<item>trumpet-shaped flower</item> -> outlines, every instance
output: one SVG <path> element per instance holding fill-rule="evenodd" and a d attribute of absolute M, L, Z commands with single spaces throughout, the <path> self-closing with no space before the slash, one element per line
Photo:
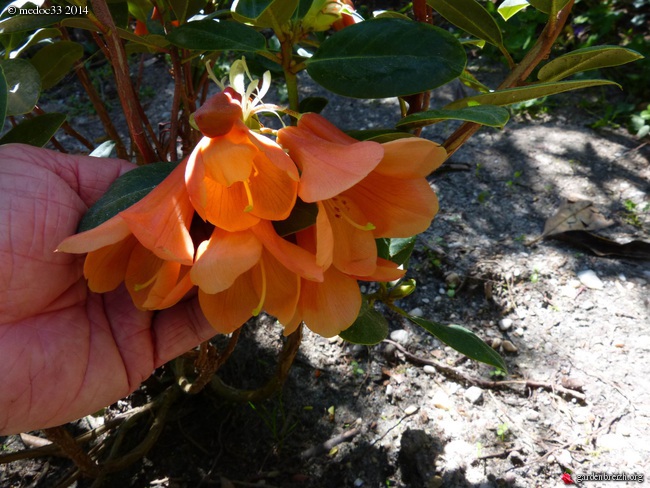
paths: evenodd
<path fill-rule="evenodd" d="M 175 168 L 169 176 L 140 201 L 96 227 L 65 239 L 56 250 L 71 253 L 88 253 L 84 265 L 84 274 L 91 290 L 100 293 L 114 290 L 123 280 L 137 307 L 144 309 L 156 309 L 167 308 L 180 300 L 193 287 L 189 274 L 194 256 L 194 246 L 189 233 L 189 228 L 194 211 L 183 183 L 186 160 Z"/>
<path fill-rule="evenodd" d="M 257 315 L 263 309 L 283 323 L 288 321 L 294 316 L 300 289 L 300 278 L 317 282 L 323 280 L 323 270 L 316 262 L 313 254 L 277 235 L 269 221 L 261 221 L 257 225 L 241 231 L 229 232 L 216 228 L 209 240 L 203 241 L 197 249 L 197 259 L 190 273 L 192 282 L 199 286 L 199 299 L 201 307 L 208 320 L 219 332 L 229 333 L 238 328 L 253 315 Z"/>
<path fill-rule="evenodd" d="M 331 337 L 350 327 L 358 316 L 362 303 L 361 294 L 357 280 L 374 281 L 392 281 L 402 278 L 405 273 L 404 269 L 399 269 L 397 264 L 380 258 L 375 257 L 375 269 L 371 275 L 360 277 L 347 274 L 332 266 L 326 270 L 322 281 L 312 281 L 302 278 L 300 284 L 300 292 L 293 317 L 288 321 L 282 322 L 285 327 L 285 335 L 292 333 L 302 322 L 314 332 L 324 337 Z M 317 228 L 311 227 L 298 233 L 296 237 L 301 247 L 313 251 L 317 245 Z"/>
<path fill-rule="evenodd" d="M 195 113 L 194 120 L 205 135 L 190 155 L 185 175 L 185 180 L 192 204 L 200 216 L 216 226 L 229 231 L 240 231 L 253 226 L 261 220 L 282 220 L 288 217 L 295 203 L 298 185 L 298 172 L 294 163 L 278 145 L 270 139 L 252 132 L 242 121 L 242 107 L 237 94 L 230 89 L 216 95 Z"/>
<path fill-rule="evenodd" d="M 425 178 L 446 159 L 446 151 L 436 143 L 418 138 L 400 139 L 383 144 L 355 141 L 317 114 L 304 114 L 297 125 L 279 130 L 278 139 L 301 169 L 299 196 L 307 201 L 317 201 L 319 211 L 316 222 L 317 247 L 316 252 L 318 263 L 327 268 L 331 263 L 343 273 L 362 277 L 374 275 L 377 267 L 377 255 L 375 239 L 381 237 L 409 237 L 427 229 L 438 210 L 438 199 Z M 342 158 L 340 154 L 354 155 L 348 159 Z"/>

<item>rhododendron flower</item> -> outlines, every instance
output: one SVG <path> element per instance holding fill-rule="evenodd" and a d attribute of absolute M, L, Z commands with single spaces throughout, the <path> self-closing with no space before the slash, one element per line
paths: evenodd
<path fill-rule="evenodd" d="M 259 314 L 263 309 L 283 323 L 287 322 L 294 316 L 299 295 L 301 278 L 312 281 L 323 281 L 323 270 L 316 262 L 313 254 L 277 235 L 270 222 L 262 221 L 251 228 L 237 232 L 229 232 L 216 228 L 210 238 L 199 245 L 196 260 L 190 274 L 192 280 L 199 288 L 199 299 L 201 307 L 208 320 L 219 332 L 229 333 L 241 326 L 253 315 Z"/>
<path fill-rule="evenodd" d="M 189 228 L 194 211 L 183 183 L 186 160 L 173 169 L 170 175 L 140 201 L 96 227 L 65 239 L 56 250 L 71 253 L 88 253 L 84 265 L 84 275 L 88 280 L 88 287 L 95 292 L 102 293 L 115 289 L 123 280 L 136 306 L 143 309 L 160 309 L 169 307 L 179 301 L 192 287 L 189 271 L 194 259 L 194 246 L 189 233 Z"/>
<path fill-rule="evenodd" d="M 403 138 L 383 144 L 371 142 L 359 142 L 343 133 L 319 115 L 304 114 L 296 127 L 287 127 L 279 131 L 278 140 L 302 170 L 298 194 L 304 201 L 317 203 L 319 211 L 316 222 L 317 234 L 316 252 L 319 264 L 327 268 L 331 263 L 343 273 L 359 276 L 371 276 L 377 268 L 377 253 L 375 239 L 382 237 L 410 237 L 427 229 L 438 210 L 438 199 L 425 178 L 446 159 L 446 151 L 436 143 L 418 138 Z"/>
<path fill-rule="evenodd" d="M 399 269 L 397 264 L 380 258 L 375 258 L 375 268 L 373 274 L 364 277 L 352 276 L 342 272 L 335 267 L 329 267 L 324 274 L 324 280 L 320 282 L 301 279 L 300 288 L 300 294 L 296 307 L 295 315 L 287 322 L 282 322 L 285 327 L 285 335 L 292 333 L 303 322 L 312 331 L 324 337 L 331 337 L 350 327 L 358 316 L 362 303 L 361 294 L 357 280 L 378 281 L 392 281 L 402 278 L 406 270 Z M 298 233 L 296 237 L 299 244 L 308 250 L 314 251 L 316 244 L 316 229 L 312 227 Z"/>
<path fill-rule="evenodd" d="M 255 225 L 261 220 L 282 220 L 288 217 L 295 203 L 298 185 L 298 172 L 294 163 L 278 145 L 270 139 L 252 132 L 242 121 L 243 114 L 239 95 L 230 89 L 216 95 L 196 112 L 194 119 L 199 128 L 205 136 L 191 153 L 186 170 L 185 180 L 192 204 L 201 217 L 218 227 L 230 231 L 240 231 Z"/>

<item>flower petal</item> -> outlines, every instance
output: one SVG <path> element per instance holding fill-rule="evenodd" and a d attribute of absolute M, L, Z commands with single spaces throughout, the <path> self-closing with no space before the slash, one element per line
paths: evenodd
<path fill-rule="evenodd" d="M 223 92 L 217 94 L 208 99 L 194 114 L 194 120 L 200 131 L 207 137 L 216 137 L 227 134 L 231 129 L 234 123 L 243 117 L 241 102 L 234 96 L 235 92 L 228 89 Z"/>
<path fill-rule="evenodd" d="M 260 264 L 253 268 L 252 272 L 254 285 L 258 296 L 262 297 L 264 310 L 271 315 L 275 316 L 281 323 L 288 321 L 294 316 L 299 298 L 300 284 L 300 277 L 296 274 L 285 267 L 267 251 L 264 250 Z"/>
<path fill-rule="evenodd" d="M 227 187 L 235 182 L 247 180 L 252 170 L 252 162 L 254 157 L 259 151 L 249 140 L 247 133 L 248 129 L 244 125 L 245 131 L 237 127 L 225 135 L 217 138 L 210 138 L 204 137 L 197 145 L 189 157 L 194 160 L 194 165 L 203 165 L 205 177 Z"/>
<path fill-rule="evenodd" d="M 362 227 L 367 224 L 364 214 L 360 212 L 352 200 L 342 195 L 323 202 L 331 228 L 334 242 L 333 251 L 333 265 L 346 274 L 365 276 L 374 272 L 376 267 L 377 249 L 374 234 L 369 230 Z"/>
<path fill-rule="evenodd" d="M 355 276 L 355 279 L 367 281 L 376 281 L 389 282 L 397 280 L 405 276 L 406 270 L 400 269 L 398 264 L 391 261 L 380 258 L 377 258 L 377 265 L 375 270 L 371 275 L 365 276 Z"/>
<path fill-rule="evenodd" d="M 342 273 L 332 266 L 325 273 L 325 280 L 321 283 L 314 282 L 303 279 L 301 283 L 301 292 L 299 306 L 302 319 L 311 330 L 324 337 L 332 337 L 351 326 L 358 316 L 362 300 L 360 291 L 356 280 Z"/>
<path fill-rule="evenodd" d="M 381 175 L 373 172 L 359 184 L 344 194 L 357 205 L 362 213 L 375 227 L 373 233 L 375 238 L 384 237 L 409 237 L 425 231 L 438 211 L 438 200 L 433 190 L 425 178 L 409 179 L 398 179 Z"/>
<path fill-rule="evenodd" d="M 124 280 L 128 263 L 133 250 L 138 244 L 137 240 L 134 236 L 130 235 L 118 243 L 106 246 L 88 253 L 84 262 L 84 275 L 87 279 L 89 289 L 97 293 L 103 293 L 114 290 Z"/>
<path fill-rule="evenodd" d="M 445 149 L 438 144 L 428 140 L 414 137 L 409 137 L 392 141 L 382 144 L 385 152 L 382 160 L 375 169 L 376 173 L 397 178 L 411 178 L 426 177 L 443 163 L 447 157 L 447 153 Z"/>
<path fill-rule="evenodd" d="M 98 226 L 84 232 L 70 236 L 63 240 L 56 249 L 57 252 L 75 253 L 80 254 L 97 250 L 106 246 L 115 244 L 121 241 L 131 234 L 131 232 L 126 222 L 118 214 Z"/>
<path fill-rule="evenodd" d="M 277 235 L 271 223 L 267 221 L 260 221 L 260 223 L 251 229 L 263 244 L 264 248 L 283 265 L 291 271 L 301 276 L 310 280 L 319 281 L 323 280 L 323 268 L 317 264 L 314 254 L 297 245 L 290 242 Z"/>
<path fill-rule="evenodd" d="M 140 201 L 118 214 L 126 222 L 133 233 L 144 246 L 152 251 L 161 258 L 167 260 L 173 260 L 186 265 L 191 265 L 194 257 L 194 246 L 188 230 L 194 213 L 194 209 L 185 188 L 184 177 L 186 160 L 175 168 L 169 176 L 165 179 Z"/>
<path fill-rule="evenodd" d="M 285 220 L 289 215 L 297 199 L 298 182 L 293 180 L 287 173 L 277 168 L 264 153 L 259 153 L 254 160 L 255 173 L 249 178 L 249 186 L 251 194 L 252 206 L 251 214 L 263 219 L 272 220 Z"/>
<path fill-rule="evenodd" d="M 141 245 L 137 245 L 131 254 L 124 279 L 127 289 L 135 305 L 139 308 L 145 310 L 158 309 L 161 302 L 168 301 L 168 296 L 174 292 L 178 282 L 182 265 L 178 262 L 163 260 L 148 249 Z M 184 293 L 177 298 L 182 298 Z"/>
<path fill-rule="evenodd" d="M 200 289 L 198 293 L 199 303 L 206 318 L 215 330 L 223 334 L 228 334 L 239 328 L 251 317 L 253 309 L 257 306 L 259 299 L 254 289 L 251 273 L 245 273 L 236 279 L 232 286 L 222 292 L 215 294 L 209 294 Z"/>
<path fill-rule="evenodd" d="M 344 144 L 331 142 L 316 135 L 310 131 L 303 129 L 299 123 L 298 127 L 288 127 L 281 129 L 278 133 L 278 141 L 284 148 L 288 149 L 290 157 L 297 163 L 301 170 L 300 183 L 298 195 L 304 202 L 313 202 L 330 198 L 355 185 L 379 164 L 383 156 L 383 148 L 380 144 L 373 142 L 356 142 L 352 144 Z"/>
<path fill-rule="evenodd" d="M 197 258 L 191 270 L 191 278 L 193 283 L 206 293 L 213 294 L 223 291 L 232 286 L 238 277 L 258 263 L 262 252 L 262 245 L 257 237 L 251 232 L 229 232 L 216 228 L 209 240 L 200 244 L 197 253 Z"/>
<path fill-rule="evenodd" d="M 247 229 L 258 223 L 260 219 L 251 212 L 246 212 L 249 202 L 245 186 L 242 182 L 235 183 L 229 187 L 225 187 L 211 180 L 205 180 L 205 190 L 207 198 L 207 204 L 204 208 L 205 219 L 214 225 L 223 229 L 234 232 Z"/>
<path fill-rule="evenodd" d="M 250 140 L 278 169 L 286 173 L 292 180 L 297 181 L 299 180 L 299 175 L 297 167 L 293 161 L 277 143 L 265 136 L 264 136 L 251 131 L 247 134 Z"/>

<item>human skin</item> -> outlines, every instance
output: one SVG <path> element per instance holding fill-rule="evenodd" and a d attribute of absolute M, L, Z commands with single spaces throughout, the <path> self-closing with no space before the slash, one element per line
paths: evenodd
<path fill-rule="evenodd" d="M 98 294 L 89 291 L 83 276 L 84 256 L 55 252 L 56 247 L 65 237 L 74 234 L 81 217 L 117 177 L 135 167 L 131 162 L 67 154 L 23 145 L 12 144 L 0 146 L 0 436 L 60 425 L 99 410 L 134 391 L 156 368 L 213 336 L 215 331 L 204 318 L 196 298 L 190 298 L 169 309 L 153 313 L 136 309 L 123 285 L 113 292 Z"/>

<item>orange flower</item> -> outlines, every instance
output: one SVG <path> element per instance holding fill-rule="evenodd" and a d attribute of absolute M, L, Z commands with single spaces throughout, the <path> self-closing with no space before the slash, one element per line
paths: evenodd
<path fill-rule="evenodd" d="M 216 227 L 209 240 L 202 242 L 197 249 L 197 259 L 190 273 L 192 281 L 199 287 L 199 302 L 208 321 L 221 333 L 230 333 L 242 325 L 253 315 L 257 315 L 263 309 L 283 323 L 288 321 L 294 316 L 300 290 L 300 279 L 323 281 L 323 270 L 316 264 L 314 255 L 277 235 L 270 222 L 263 220 L 251 228 L 236 232 L 228 232 Z"/>
<path fill-rule="evenodd" d="M 364 277 L 373 276 L 377 267 L 376 237 L 410 237 L 427 229 L 438 210 L 437 198 L 425 177 L 442 163 L 446 157 L 446 151 L 436 143 L 418 138 L 403 138 L 383 144 L 356 141 L 343 133 L 319 115 L 306 114 L 301 117 L 298 126 L 281 129 L 278 135 L 278 142 L 287 149 L 302 171 L 298 194 L 305 201 L 317 201 L 319 210 L 316 223 L 316 252 L 318 263 L 325 268 L 332 264 L 343 273 Z"/>
<path fill-rule="evenodd" d="M 180 300 L 192 287 L 189 272 L 194 256 L 194 245 L 188 231 L 194 212 L 183 183 L 186 161 L 182 161 L 165 179 L 140 201 L 95 228 L 67 238 L 59 245 L 57 250 L 70 253 L 88 253 L 84 265 L 84 275 L 88 280 L 88 287 L 95 292 L 102 293 L 115 289 L 123 280 L 137 307 L 144 309 L 160 309 L 169 307 Z"/>
<path fill-rule="evenodd" d="M 195 121 L 205 136 L 190 155 L 185 176 L 186 185 L 193 205 L 201 217 L 218 227 L 230 231 L 240 231 L 253 226 L 261 220 L 282 220 L 288 217 L 295 203 L 298 185 L 298 171 L 293 162 L 278 145 L 268 138 L 252 132 L 241 120 L 242 110 L 236 94 L 228 89 L 214 97 L 196 112 Z"/>
<path fill-rule="evenodd" d="M 294 316 L 288 322 L 281 322 L 285 325 L 284 335 L 294 332 L 301 322 L 316 333 L 324 337 L 332 337 L 351 326 L 358 316 L 362 302 L 361 294 L 357 280 L 378 281 L 392 281 L 402 278 L 405 272 L 394 263 L 380 258 L 375 258 L 375 269 L 372 275 L 361 277 L 349 275 L 332 266 L 325 271 L 323 282 L 312 281 L 302 278 L 300 284 L 300 292 Z M 314 250 L 316 246 L 318 229 L 311 227 L 298 233 L 296 237 L 299 244 L 307 250 Z"/>

